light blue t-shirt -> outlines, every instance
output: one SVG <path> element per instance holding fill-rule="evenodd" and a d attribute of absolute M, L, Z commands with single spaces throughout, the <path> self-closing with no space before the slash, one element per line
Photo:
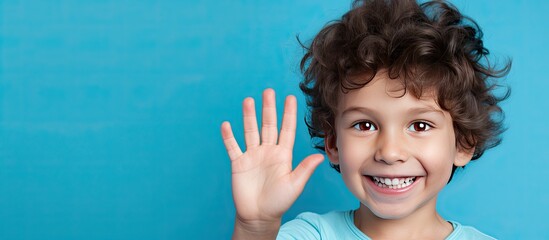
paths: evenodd
<path fill-rule="evenodd" d="M 334 211 L 321 215 L 308 212 L 300 214 L 294 219 L 284 224 L 280 229 L 277 239 L 300 239 L 355 239 L 370 240 L 370 238 L 360 231 L 354 224 L 354 211 Z M 467 226 L 463 226 L 457 222 L 449 221 L 453 226 L 454 230 L 445 240 L 492 240 L 493 238 L 482 233 L 473 227 Z"/>

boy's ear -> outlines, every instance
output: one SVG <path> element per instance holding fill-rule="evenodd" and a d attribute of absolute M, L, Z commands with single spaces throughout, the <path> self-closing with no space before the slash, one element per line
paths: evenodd
<path fill-rule="evenodd" d="M 473 156 L 475 151 L 475 147 L 474 147 L 467 149 L 466 149 L 462 147 L 458 147 L 457 152 L 456 159 L 455 157 L 454 165 L 458 167 L 462 167 L 469 163 L 471 160 Z"/>
<path fill-rule="evenodd" d="M 328 157 L 330 162 L 333 164 L 339 164 L 339 154 L 336 142 L 337 141 L 335 136 L 333 135 L 327 135 L 325 139 L 325 151 Z"/>

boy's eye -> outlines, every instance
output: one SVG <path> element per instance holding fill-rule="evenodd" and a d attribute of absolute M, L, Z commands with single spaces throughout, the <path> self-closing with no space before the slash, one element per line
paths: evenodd
<path fill-rule="evenodd" d="M 408 130 L 415 132 L 419 132 L 431 130 L 432 126 L 425 122 L 414 122 L 409 126 Z"/>
<path fill-rule="evenodd" d="M 355 124 L 354 123 L 353 128 L 358 130 L 361 131 L 373 131 L 377 130 L 377 129 L 373 123 L 369 122 L 359 122 Z"/>

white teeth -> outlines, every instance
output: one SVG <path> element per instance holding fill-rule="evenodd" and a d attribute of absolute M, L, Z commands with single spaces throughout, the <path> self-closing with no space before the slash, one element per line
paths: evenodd
<path fill-rule="evenodd" d="M 414 182 L 415 178 L 416 177 L 400 178 L 389 178 L 377 177 L 373 176 L 374 182 L 377 185 L 384 188 L 397 189 L 403 188 L 408 186 L 412 184 Z"/>

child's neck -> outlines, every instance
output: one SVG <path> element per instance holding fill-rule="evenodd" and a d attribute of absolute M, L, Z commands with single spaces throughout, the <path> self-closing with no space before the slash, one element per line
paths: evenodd
<path fill-rule="evenodd" d="M 436 201 L 433 201 L 418 209 L 413 213 L 401 219 L 383 219 L 375 215 L 365 206 L 361 204 L 360 208 L 354 213 L 354 220 L 355 226 L 372 239 L 445 239 L 453 230 L 452 224 L 444 220 L 436 211 Z"/>

